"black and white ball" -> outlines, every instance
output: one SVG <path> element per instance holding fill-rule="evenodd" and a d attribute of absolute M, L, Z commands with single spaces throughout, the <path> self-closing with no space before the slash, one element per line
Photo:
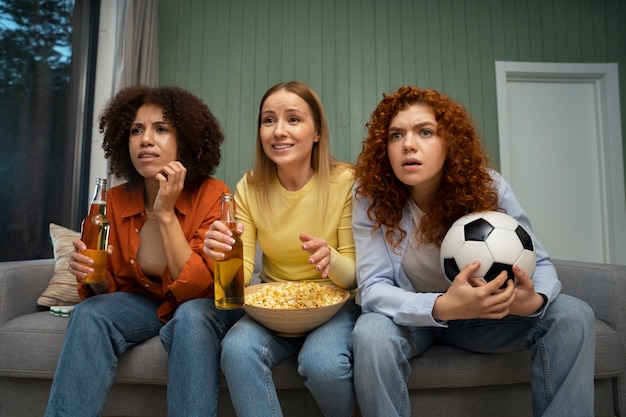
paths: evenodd
<path fill-rule="evenodd" d="M 497 277 L 501 271 L 506 270 L 510 279 L 515 280 L 512 270 L 512 265 L 518 265 L 531 278 L 536 268 L 536 258 L 533 241 L 530 235 L 520 224 L 516 219 L 504 213 L 493 211 L 485 211 L 466 215 L 457 220 L 450 228 L 446 234 L 441 246 L 440 257 L 441 267 L 446 278 L 452 283 L 456 275 L 468 264 L 480 259 L 481 264 L 474 276 L 488 282 Z"/>

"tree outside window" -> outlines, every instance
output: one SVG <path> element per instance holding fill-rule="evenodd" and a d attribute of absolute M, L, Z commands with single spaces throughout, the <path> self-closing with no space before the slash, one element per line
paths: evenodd
<path fill-rule="evenodd" d="M 72 133 L 75 129 L 72 125 L 72 97 L 72 60 L 75 56 L 72 46 L 72 38 L 75 33 L 75 0 L 0 0 L 0 261 L 52 257 L 48 231 L 49 223 L 53 222 L 69 227 L 76 226 L 76 220 L 68 216 L 67 202 L 74 200 L 69 197 L 80 190 L 71 190 L 69 178 L 75 171 L 76 158 L 76 140 Z"/>

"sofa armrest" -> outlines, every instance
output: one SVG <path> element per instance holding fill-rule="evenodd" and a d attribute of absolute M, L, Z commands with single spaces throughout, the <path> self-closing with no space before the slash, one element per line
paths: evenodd
<path fill-rule="evenodd" d="M 623 347 L 626 347 L 626 296 L 626 265 L 617 265 L 570 261 L 555 260 L 553 262 L 558 271 L 559 277 L 563 285 L 563 292 L 581 299 L 588 303 L 594 311 L 596 318 L 603 321 L 612 327 L 617 333 Z M 614 399 L 616 410 L 621 410 L 621 415 L 625 415 L 626 409 L 626 377 L 622 376 L 614 380 L 617 389 Z"/>
<path fill-rule="evenodd" d="M 38 260 L 10 261 L 0 262 L 0 324 L 4 323 L 16 317 L 38 311 L 37 300 L 47 287 L 54 272 L 54 259 L 40 259 Z"/>
<path fill-rule="evenodd" d="M 626 294 L 626 265 L 616 265 L 574 261 L 552 260 L 557 269 L 559 278 L 563 285 L 563 292 L 581 299 L 588 303 L 594 311 L 596 318 L 605 322 L 621 334 L 626 334 Z"/>

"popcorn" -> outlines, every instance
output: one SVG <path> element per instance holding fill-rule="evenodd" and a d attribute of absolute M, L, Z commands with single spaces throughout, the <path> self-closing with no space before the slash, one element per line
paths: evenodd
<path fill-rule="evenodd" d="M 341 290 L 314 282 L 286 282 L 273 285 L 264 285 L 260 290 L 246 295 L 245 300 L 246 304 L 257 307 L 275 309 L 291 309 L 314 308 L 327 306 L 338 303 L 343 300 L 344 294 Z"/>

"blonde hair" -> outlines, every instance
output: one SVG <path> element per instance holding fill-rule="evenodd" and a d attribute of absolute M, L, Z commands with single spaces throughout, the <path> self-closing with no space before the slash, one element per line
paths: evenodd
<path fill-rule="evenodd" d="M 276 174 L 277 166 L 264 152 L 260 136 L 260 130 L 262 123 L 262 111 L 265 101 L 273 94 L 280 91 L 284 91 L 295 94 L 306 102 L 310 109 L 319 138 L 318 142 L 314 143 L 311 156 L 311 164 L 313 171 L 317 173 L 322 195 L 322 210 L 325 210 L 331 180 L 334 175 L 352 167 L 351 164 L 338 160 L 332 156 L 330 148 L 330 136 L 326 116 L 321 101 L 315 92 L 307 84 L 297 81 L 279 83 L 271 87 L 262 97 L 259 107 L 254 168 L 246 176 L 248 185 L 255 188 L 259 205 L 265 210 L 271 211 L 269 204 L 269 185 Z"/>

